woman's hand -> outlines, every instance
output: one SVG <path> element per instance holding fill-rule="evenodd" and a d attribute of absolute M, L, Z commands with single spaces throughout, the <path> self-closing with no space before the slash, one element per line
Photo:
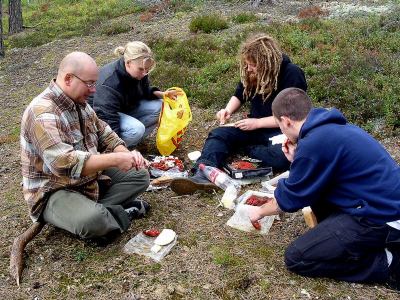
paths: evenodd
<path fill-rule="evenodd" d="M 184 93 L 182 92 L 177 90 L 171 89 L 172 90 L 168 90 L 164 92 L 164 96 L 165 96 L 171 99 L 176 100 L 176 99 L 178 95 L 182 95 Z"/>
<path fill-rule="evenodd" d="M 221 109 L 221 110 L 217 112 L 216 116 L 217 120 L 221 121 L 220 122 L 220 125 L 226 124 L 225 123 L 229 118 L 230 120 L 231 114 L 227 109 Z"/>
<path fill-rule="evenodd" d="M 253 118 L 248 118 L 240 120 L 236 122 L 235 123 L 235 127 L 236 127 L 242 130 L 247 131 L 254 130 L 259 128 L 259 119 Z"/>

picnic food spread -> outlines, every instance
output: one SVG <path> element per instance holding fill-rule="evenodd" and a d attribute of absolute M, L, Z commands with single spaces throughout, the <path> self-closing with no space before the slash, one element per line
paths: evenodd
<path fill-rule="evenodd" d="M 184 171 L 184 167 L 183 163 L 179 158 L 172 156 L 164 157 L 166 156 L 159 156 L 155 157 L 154 161 L 150 163 L 150 167 L 160 170 L 165 171 L 177 167 L 180 172 Z"/>

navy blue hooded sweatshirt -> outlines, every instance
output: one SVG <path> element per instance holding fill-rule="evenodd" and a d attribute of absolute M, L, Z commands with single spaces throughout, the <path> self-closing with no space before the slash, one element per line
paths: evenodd
<path fill-rule="evenodd" d="M 299 133 L 298 144 L 288 178 L 280 180 L 275 191 L 275 196 L 279 206 L 283 211 L 293 212 L 320 201 L 329 203 L 342 212 L 353 216 L 362 217 L 376 224 L 382 224 L 393 221 L 400 220 L 400 167 L 383 147 L 372 137 L 359 127 L 347 123 L 343 115 L 337 110 L 313 109 L 309 114 Z"/>

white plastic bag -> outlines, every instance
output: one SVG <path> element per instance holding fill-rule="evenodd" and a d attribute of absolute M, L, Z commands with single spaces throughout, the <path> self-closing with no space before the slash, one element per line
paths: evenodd
<path fill-rule="evenodd" d="M 228 220 L 226 224 L 231 227 L 244 231 L 249 232 L 253 232 L 258 233 L 263 235 L 267 235 L 276 217 L 275 215 L 271 216 L 267 216 L 259 220 L 259 224 L 262 226 L 260 230 L 255 229 L 250 220 L 248 213 L 248 209 L 249 205 L 245 204 L 245 203 L 250 196 L 255 195 L 261 197 L 273 197 L 273 195 L 268 193 L 264 193 L 255 191 L 248 191 L 237 199 L 237 204 L 235 208 L 235 214 Z"/>
<path fill-rule="evenodd" d="M 164 246 L 162 246 L 160 250 L 156 253 L 150 250 L 155 245 L 154 242 L 157 237 L 152 237 L 146 236 L 141 232 L 134 237 L 125 244 L 123 251 L 128 254 L 138 254 L 146 256 L 152 258 L 154 261 L 159 262 L 170 252 L 177 242 L 177 235 L 172 242 Z"/>

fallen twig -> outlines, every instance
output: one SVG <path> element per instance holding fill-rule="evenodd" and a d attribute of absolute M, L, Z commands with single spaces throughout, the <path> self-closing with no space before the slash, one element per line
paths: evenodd
<path fill-rule="evenodd" d="M 24 232 L 14 239 L 12 249 L 10 255 L 10 272 L 11 276 L 15 279 L 18 286 L 20 285 L 21 276 L 24 267 L 23 258 L 23 253 L 26 246 L 38 233 L 40 233 L 45 224 L 44 222 L 35 222 Z"/>

